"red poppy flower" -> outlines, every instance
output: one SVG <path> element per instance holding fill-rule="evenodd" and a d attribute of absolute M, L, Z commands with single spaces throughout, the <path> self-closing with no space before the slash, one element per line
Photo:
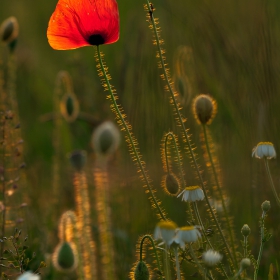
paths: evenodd
<path fill-rule="evenodd" d="M 118 6 L 116 0 L 59 0 L 55 10 L 50 19 L 47 34 L 48 40 L 51 47 L 58 50 L 62 50 L 73 49 L 85 46 L 105 44 L 115 43 L 119 37 L 119 17 Z"/>

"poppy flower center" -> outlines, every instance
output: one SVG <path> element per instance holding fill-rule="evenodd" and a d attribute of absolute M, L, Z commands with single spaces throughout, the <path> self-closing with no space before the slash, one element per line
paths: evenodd
<path fill-rule="evenodd" d="M 88 39 L 88 43 L 92 45 L 99 45 L 104 44 L 105 41 L 103 37 L 99 34 L 93 34 L 95 35 L 91 35 Z"/>

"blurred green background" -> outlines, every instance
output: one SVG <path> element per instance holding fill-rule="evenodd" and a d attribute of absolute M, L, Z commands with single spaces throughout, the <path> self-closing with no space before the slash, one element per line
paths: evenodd
<path fill-rule="evenodd" d="M 280 241 L 279 210 L 269 187 L 262 161 L 251 158 L 252 148 L 260 141 L 272 141 L 279 152 L 279 145 L 280 71 L 280 2 L 275 0 L 254 0 L 220 1 L 154 0 L 154 16 L 158 18 L 167 58 L 172 76 L 176 81 L 179 68 L 188 79 L 180 93 L 183 107 L 182 112 L 188 119 L 187 123 L 198 150 L 200 164 L 205 170 L 200 143 L 200 128 L 196 123 L 192 114 L 191 101 L 197 94 L 206 93 L 214 97 L 218 105 L 218 113 L 210 128 L 220 164 L 224 189 L 230 199 L 229 209 L 234 220 L 237 240 L 242 240 L 240 229 L 245 222 L 251 227 L 250 245 L 256 257 L 259 246 L 259 235 L 258 220 L 261 214 L 260 204 L 265 200 L 270 200 L 272 205 L 267 227 L 274 237 L 266 245 L 260 272 L 262 279 L 266 279 L 270 263 L 279 258 Z M 18 19 L 20 31 L 16 53 L 18 67 L 16 88 L 25 147 L 24 155 L 27 167 L 29 205 L 28 234 L 32 237 L 34 249 L 40 257 L 51 253 L 55 244 L 55 232 L 48 232 L 53 226 L 46 219 L 46 209 L 52 206 L 52 197 L 50 196 L 53 148 L 52 142 L 53 122 L 40 122 L 40 116 L 53 111 L 53 97 L 56 75 L 61 70 L 68 70 L 73 80 L 74 90 L 80 103 L 80 109 L 99 120 L 114 119 L 99 80 L 95 65 L 95 47 L 87 47 L 69 51 L 55 51 L 48 45 L 46 34 L 49 19 L 58 1 L 1 0 L 0 21 L 12 15 Z M 163 172 L 160 155 L 160 146 L 163 133 L 172 130 L 178 133 L 168 101 L 168 94 L 164 91 L 155 55 L 156 48 L 152 44 L 153 36 L 143 8 L 144 1 L 119 1 L 121 28 L 119 42 L 101 47 L 121 103 L 131 124 L 156 189 L 170 218 L 180 226 L 186 224 L 185 205 L 165 195 L 159 185 Z M 152 233 L 157 220 L 152 211 L 124 142 L 111 164 L 110 171 L 112 193 L 111 197 L 112 217 L 118 274 L 117 279 L 126 279 L 131 266 L 135 261 L 135 247 L 138 236 L 147 233 Z M 73 192 L 71 182 L 71 168 L 65 155 L 75 149 L 88 150 L 89 161 L 93 161 L 90 139 L 94 126 L 77 120 L 74 124 L 65 124 L 64 146 L 65 158 L 64 184 L 61 188 L 61 212 L 73 207 L 73 199 L 68 199 Z M 278 158 L 270 164 L 276 188 L 280 188 L 280 162 Z M 186 160 L 186 180 L 188 185 L 196 185 L 196 180 Z M 6 50 L 4 46 L 1 51 L 5 62 Z M 211 188 L 209 177 L 205 171 L 204 176 Z"/>

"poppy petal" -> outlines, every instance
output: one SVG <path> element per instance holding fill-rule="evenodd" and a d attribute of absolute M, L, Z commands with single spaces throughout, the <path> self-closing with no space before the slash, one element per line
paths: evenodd
<path fill-rule="evenodd" d="M 73 49 L 85 46 L 93 45 L 108 44 L 116 42 L 119 37 L 119 16 L 117 2 L 114 0 L 59 0 L 55 10 L 50 19 L 47 33 L 48 41 L 52 48 L 60 50 Z"/>

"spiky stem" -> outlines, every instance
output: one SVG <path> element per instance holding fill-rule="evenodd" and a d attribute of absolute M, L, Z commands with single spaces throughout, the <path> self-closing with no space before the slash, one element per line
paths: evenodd
<path fill-rule="evenodd" d="M 141 158 L 137 144 L 136 140 L 133 136 L 131 130 L 131 126 L 125 119 L 125 115 L 121 111 L 120 107 L 117 103 L 116 98 L 116 94 L 113 90 L 111 85 L 109 79 L 107 72 L 105 69 L 102 57 L 99 46 L 97 46 L 97 60 L 99 64 L 96 66 L 102 71 L 98 73 L 100 77 L 104 78 L 103 83 L 104 89 L 109 91 L 111 103 L 112 103 L 111 108 L 114 113 L 115 113 L 118 124 L 122 127 L 126 134 L 126 140 L 128 143 L 131 154 L 133 161 L 136 161 L 145 183 L 152 200 L 152 206 L 156 208 L 161 219 L 166 221 L 166 218 L 162 210 L 159 205 L 158 201 L 154 193 L 155 192 L 152 188 L 147 172 L 144 167 L 145 163 Z"/>
<path fill-rule="evenodd" d="M 195 155 L 190 139 L 190 135 L 185 127 L 185 120 L 181 114 L 174 90 L 173 89 L 169 76 L 167 72 L 165 60 L 163 56 L 163 51 L 161 48 L 161 42 L 159 38 L 158 30 L 156 24 L 153 14 L 154 10 L 149 0 L 146 0 L 147 5 L 150 19 L 151 20 L 154 33 L 155 37 L 155 43 L 157 47 L 157 57 L 159 58 L 160 66 L 163 72 L 162 77 L 166 84 L 166 86 L 170 94 L 171 99 L 171 103 L 174 107 L 175 114 L 177 118 L 178 124 L 182 129 L 184 140 L 186 142 L 191 159 L 194 164 L 195 169 L 203 190 L 205 194 L 206 201 L 212 217 L 213 217 L 215 223 L 224 244 L 227 252 L 233 264 L 234 263 L 234 259 L 230 250 L 227 242 L 220 225 L 214 212 L 212 208 L 209 200 L 206 194 L 206 186 L 201 174 Z"/>

